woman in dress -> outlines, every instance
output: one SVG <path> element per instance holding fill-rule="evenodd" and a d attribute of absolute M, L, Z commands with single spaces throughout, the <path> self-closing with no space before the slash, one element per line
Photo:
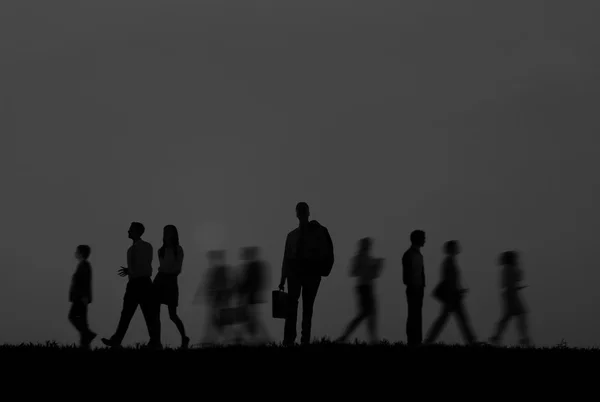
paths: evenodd
<path fill-rule="evenodd" d="M 185 328 L 177 313 L 177 309 L 179 296 L 178 281 L 177 279 L 181 272 L 184 255 L 183 250 L 179 243 L 179 238 L 177 228 L 173 225 L 166 225 L 163 231 L 163 246 L 158 250 L 159 264 L 158 272 L 154 280 L 153 285 L 154 295 L 157 308 L 158 331 L 160 332 L 160 307 L 164 304 L 168 306 L 169 316 L 178 329 L 182 339 L 182 348 L 187 348 L 189 344 L 190 338 L 186 336 Z"/>

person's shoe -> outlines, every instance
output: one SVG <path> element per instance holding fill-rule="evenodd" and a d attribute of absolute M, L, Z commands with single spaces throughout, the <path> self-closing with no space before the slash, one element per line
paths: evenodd
<path fill-rule="evenodd" d="M 488 338 L 488 343 L 495 346 L 498 346 L 499 342 L 498 338 L 491 336 L 493 337 Z"/>
<path fill-rule="evenodd" d="M 85 337 L 85 343 L 89 345 L 90 344 L 94 341 L 97 336 L 97 334 L 92 331 L 90 331 Z"/>
<path fill-rule="evenodd" d="M 188 349 L 190 341 L 190 338 L 186 336 L 185 335 L 182 339 L 182 343 L 181 348 L 184 349 Z"/>
<path fill-rule="evenodd" d="M 107 346 L 113 348 L 118 348 L 121 346 L 120 343 L 119 343 L 112 339 L 102 338 L 101 337 L 101 341 Z"/>
<path fill-rule="evenodd" d="M 155 350 L 160 351 L 158 350 L 163 350 L 163 345 L 159 342 L 150 342 L 147 344 L 147 348 L 152 349 L 150 350 Z"/>
<path fill-rule="evenodd" d="M 529 339 L 522 339 L 520 342 L 520 346 L 523 347 L 531 347 L 531 343 Z"/>

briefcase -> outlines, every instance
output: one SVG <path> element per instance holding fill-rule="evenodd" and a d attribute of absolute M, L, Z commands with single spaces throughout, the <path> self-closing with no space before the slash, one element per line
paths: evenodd
<path fill-rule="evenodd" d="M 285 319 L 287 314 L 288 294 L 282 291 L 274 290 L 272 293 L 272 314 L 273 318 Z"/>

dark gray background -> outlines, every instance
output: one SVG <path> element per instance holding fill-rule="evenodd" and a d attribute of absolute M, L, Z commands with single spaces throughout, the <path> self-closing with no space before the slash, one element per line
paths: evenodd
<path fill-rule="evenodd" d="M 186 256 L 180 281 L 182 317 L 194 341 L 202 335 L 204 308 L 191 303 L 205 266 L 204 252 L 211 247 L 227 248 L 231 263 L 238 263 L 238 247 L 260 244 L 272 269 L 273 286 L 277 281 L 286 233 L 297 225 L 293 208 L 298 200 L 309 202 L 313 217 L 329 227 L 335 243 L 337 264 L 320 289 L 315 308 L 314 336 L 338 336 L 355 311 L 352 279 L 347 276 L 348 261 L 360 236 L 374 236 L 376 254 L 388 260 L 378 285 L 381 335 L 391 340 L 405 340 L 406 303 L 401 278 L 401 260 L 411 230 L 422 227 L 429 237 L 424 252 L 429 285 L 438 281 L 442 242 L 458 238 L 465 248 L 460 260 L 466 287 L 472 289 L 466 303 L 478 336 L 486 340 L 500 314 L 497 254 L 512 247 L 522 251 L 534 342 L 554 345 L 564 338 L 572 345 L 593 346 L 600 337 L 597 299 L 598 157 L 599 43 L 597 1 L 351 1 L 163 0 L 42 1 L 4 0 L 0 6 L 1 207 L 0 342 L 46 341 L 75 342 L 78 336 L 67 320 L 67 294 L 77 243 L 91 244 L 95 300 L 90 311 L 92 329 L 107 337 L 116 327 L 126 281 L 115 273 L 125 262 L 128 224 L 135 219 L 147 225 L 146 239 L 159 249 L 164 224 L 177 224 Z M 140 312 L 125 339 L 127 343 L 148 339 Z M 424 307 L 424 331 L 432 322 L 439 306 L 428 295 Z M 178 334 L 163 310 L 165 343 L 179 344 Z M 263 306 L 271 333 L 280 340 L 284 322 L 270 319 L 270 305 Z M 461 341 L 454 322 L 440 340 Z M 517 339 L 512 325 L 507 340 Z"/>

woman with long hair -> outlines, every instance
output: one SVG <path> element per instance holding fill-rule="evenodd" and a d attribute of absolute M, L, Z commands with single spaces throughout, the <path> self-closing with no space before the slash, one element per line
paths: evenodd
<path fill-rule="evenodd" d="M 153 283 L 154 293 L 156 308 L 158 332 L 160 332 L 160 308 L 163 304 L 167 305 L 170 318 L 176 326 L 182 338 L 182 348 L 187 348 L 189 344 L 190 338 L 186 336 L 184 325 L 177 313 L 179 294 L 178 283 L 177 279 L 181 272 L 184 255 L 183 249 L 179 243 L 179 237 L 177 229 L 174 225 L 166 225 L 163 231 L 163 246 L 158 250 L 159 264 L 158 272 Z"/>

